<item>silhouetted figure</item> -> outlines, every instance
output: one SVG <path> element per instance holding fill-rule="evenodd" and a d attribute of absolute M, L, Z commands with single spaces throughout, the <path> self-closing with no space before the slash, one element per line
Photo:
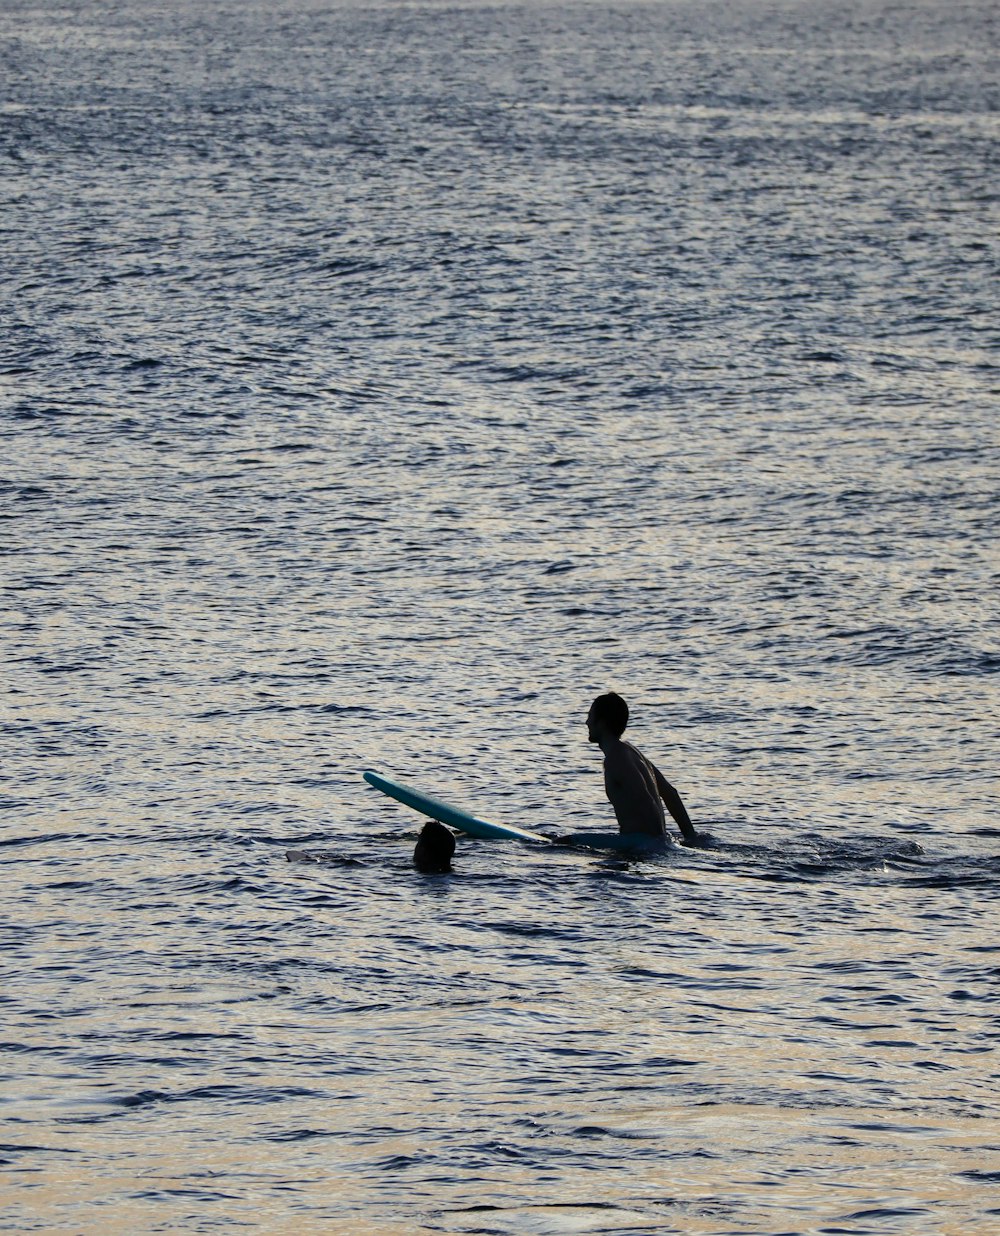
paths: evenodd
<path fill-rule="evenodd" d="M 416 844 L 413 857 L 413 864 L 423 873 L 442 873 L 452 871 L 451 860 L 455 850 L 455 836 L 449 829 L 437 821 L 428 821 L 424 826 Z"/>
<path fill-rule="evenodd" d="M 599 745 L 604 755 L 604 773 L 606 794 L 614 809 L 621 834 L 638 834 L 661 838 L 666 835 L 664 803 L 687 844 L 698 844 L 699 839 L 679 793 L 639 750 L 621 738 L 629 719 L 628 706 L 622 697 L 612 692 L 596 698 L 590 708 L 587 720 L 589 742 Z"/>

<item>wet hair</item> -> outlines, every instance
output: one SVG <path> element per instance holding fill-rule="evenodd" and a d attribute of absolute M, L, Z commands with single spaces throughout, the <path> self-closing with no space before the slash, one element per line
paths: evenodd
<path fill-rule="evenodd" d="M 597 697 L 593 703 L 594 715 L 606 724 L 615 735 L 620 737 L 626 728 L 629 720 L 629 711 L 627 703 L 621 696 L 614 692 L 610 692 Z"/>
<path fill-rule="evenodd" d="M 451 871 L 451 859 L 455 850 L 455 838 L 452 831 L 437 821 L 430 821 L 424 825 L 414 850 L 413 863 L 423 873 L 439 873 Z"/>

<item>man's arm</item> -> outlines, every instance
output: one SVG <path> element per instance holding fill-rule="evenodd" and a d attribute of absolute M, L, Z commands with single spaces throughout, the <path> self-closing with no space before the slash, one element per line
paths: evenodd
<path fill-rule="evenodd" d="M 698 844 L 698 836 L 678 791 L 665 779 L 655 765 L 651 765 L 658 791 L 667 809 L 677 824 L 685 841 L 690 844 Z"/>

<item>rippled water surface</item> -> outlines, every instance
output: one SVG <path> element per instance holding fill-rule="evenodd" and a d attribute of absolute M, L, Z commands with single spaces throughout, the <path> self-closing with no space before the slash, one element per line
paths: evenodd
<path fill-rule="evenodd" d="M 394 4 L 308 0 L 46 4 L 7 0 L 0 14 L 0 546 L 3 567 L 0 876 L 0 1225 L 4 1230 L 120 1233 L 249 1229 L 277 1233 L 983 1233 L 1000 1228 L 998 493 L 996 9 L 985 0 Z M 636 857 L 459 839 L 454 875 L 423 876 L 410 865 L 419 819 L 363 784 L 371 766 L 481 814 L 545 832 L 609 828 L 598 755 L 582 724 L 592 695 L 615 687 L 631 701 L 634 739 L 677 785 L 711 847 Z"/>

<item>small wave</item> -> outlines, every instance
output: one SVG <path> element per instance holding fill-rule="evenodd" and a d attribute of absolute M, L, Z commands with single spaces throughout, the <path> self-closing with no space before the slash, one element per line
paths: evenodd
<path fill-rule="evenodd" d="M 340 1136 L 344 1134 L 331 1130 L 309 1129 L 293 1129 L 263 1136 L 263 1140 L 278 1143 L 294 1143 L 325 1139 Z"/>
<path fill-rule="evenodd" d="M 370 713 L 372 709 L 363 705 L 354 705 L 331 702 L 323 703 L 289 703 L 274 701 L 238 708 L 214 708 L 191 715 L 195 720 L 211 720 L 260 714 L 284 714 L 315 713 L 319 715 L 330 715 Z"/>
<path fill-rule="evenodd" d="M 248 1037 L 244 1034 L 235 1032 L 211 1031 L 170 1031 L 149 1035 L 150 1041 L 165 1042 L 182 1042 L 208 1040 L 223 1040 L 227 1039 L 243 1041 Z"/>
<path fill-rule="evenodd" d="M 108 1101 L 110 1105 L 130 1110 L 149 1107 L 160 1104 L 174 1104 L 215 1100 L 266 1105 L 270 1103 L 307 1098 L 324 1098 L 325 1092 L 300 1086 L 276 1087 L 261 1087 L 218 1084 L 171 1092 L 162 1090 L 150 1089 L 119 1096 Z"/>
<path fill-rule="evenodd" d="M 28 836 L 4 838 L 0 839 L 0 847 L 16 847 L 46 844 L 80 840 L 89 840 L 91 835 L 84 833 L 53 833 Z M 0 803 L 0 810 L 5 805 Z"/>
<path fill-rule="evenodd" d="M 928 1209 L 921 1207 L 875 1207 L 875 1208 L 859 1210 L 844 1216 L 844 1220 L 850 1222 L 873 1221 L 889 1221 L 914 1217 L 931 1213 Z"/>
<path fill-rule="evenodd" d="M 285 855 L 287 862 L 316 864 L 334 867 L 361 867 L 367 865 L 358 859 L 330 851 L 287 850 Z"/>
<path fill-rule="evenodd" d="M 909 879 L 909 873 L 924 863 L 933 863 L 919 844 L 911 840 L 888 840 L 882 837 L 866 835 L 830 840 L 814 832 L 789 837 L 780 848 L 720 841 L 707 852 L 707 857 L 733 858 L 739 862 L 743 874 L 750 878 L 779 882 L 821 881 L 856 872 L 864 872 L 901 882 Z"/>
<path fill-rule="evenodd" d="M 71 1147 L 61 1147 L 38 1145 L 27 1143 L 20 1144 L 16 1143 L 0 1143 L 0 1155 L 35 1154 L 47 1154 L 76 1155 L 83 1152 Z M 12 1163 L 17 1161 L 12 1159 L 7 1159 L 0 1162 Z"/>
<path fill-rule="evenodd" d="M 598 1126 L 584 1125 L 570 1131 L 570 1135 L 581 1138 L 630 1140 L 659 1140 L 663 1135 L 659 1133 L 628 1130 L 617 1130 Z"/>

